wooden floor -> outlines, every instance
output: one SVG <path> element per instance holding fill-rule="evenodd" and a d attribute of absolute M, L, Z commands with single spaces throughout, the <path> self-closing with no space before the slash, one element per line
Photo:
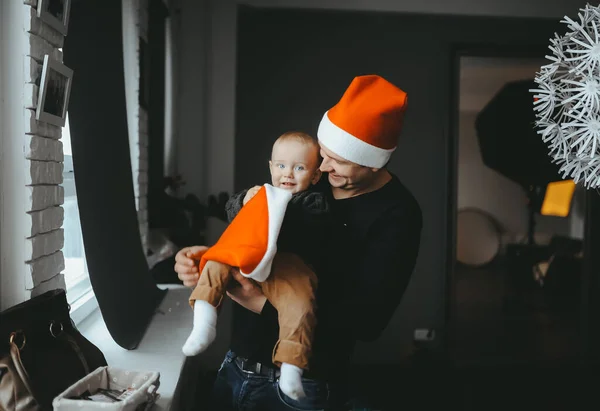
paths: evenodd
<path fill-rule="evenodd" d="M 591 370 L 582 360 L 583 338 L 580 327 L 580 283 L 575 280 L 580 273 L 574 273 L 569 282 L 561 281 L 561 287 L 538 287 L 529 272 L 502 261 L 488 267 L 475 269 L 459 266 L 456 275 L 456 302 L 451 336 L 452 350 L 448 356 L 433 357 L 430 353 L 421 352 L 409 366 L 398 369 L 382 366 L 356 370 L 354 393 L 360 398 L 369 398 L 370 407 L 363 410 L 444 409 L 449 407 L 461 410 L 574 410 L 588 403 L 596 404 L 595 394 L 599 381 L 600 370 Z"/>
<path fill-rule="evenodd" d="M 436 367 L 420 371 L 399 370 L 393 371 L 381 369 L 379 373 L 372 369 L 367 375 L 371 378 L 357 383 L 360 387 L 357 391 L 358 403 L 354 410 L 444 410 L 449 408 L 467 411 L 503 411 L 562 410 L 591 409 L 586 404 L 597 404 L 597 373 L 590 375 L 589 370 L 573 368 L 547 369 L 512 366 L 503 367 L 471 367 L 463 369 Z M 361 398 L 369 398 L 369 401 L 360 402 Z M 370 406 L 361 408 L 361 404 L 370 404 Z"/>
<path fill-rule="evenodd" d="M 445 410 L 449 408 L 467 411 L 513 410 L 566 410 L 589 409 L 588 403 L 597 404 L 596 394 L 600 379 L 600 370 L 591 370 L 581 360 L 582 334 L 579 326 L 580 316 L 577 283 L 573 282 L 560 293 L 549 293 L 549 289 L 543 290 L 528 281 L 528 273 L 520 274 L 505 263 L 501 262 L 485 268 L 475 269 L 460 267 L 456 274 L 456 287 L 457 299 L 451 336 L 453 349 L 450 355 L 434 355 L 426 351 L 418 351 L 408 364 L 401 366 L 378 365 L 355 367 L 352 379 L 352 393 L 355 398 L 354 410 Z M 197 393 L 199 404 L 209 394 L 210 380 L 210 375 L 202 385 L 205 390 Z"/>
<path fill-rule="evenodd" d="M 456 272 L 456 300 L 454 321 L 452 323 L 453 358 L 458 366 L 528 365 L 545 367 L 563 365 L 576 365 L 579 360 L 583 342 L 580 327 L 580 309 L 577 291 L 565 289 L 563 293 L 551 292 L 537 285 L 528 271 L 515 272 L 510 270 L 506 263 L 499 263 L 489 267 L 474 269 L 460 266 Z"/>

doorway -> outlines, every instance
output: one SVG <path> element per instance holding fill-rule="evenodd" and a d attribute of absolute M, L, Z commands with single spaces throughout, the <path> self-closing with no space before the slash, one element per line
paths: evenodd
<path fill-rule="evenodd" d="M 583 245 L 585 228 L 586 192 L 572 184 L 564 196 L 563 210 L 548 212 L 544 205 L 551 191 L 556 189 L 555 182 L 541 184 L 533 172 L 552 165 L 543 164 L 547 157 L 542 148 L 527 145 L 527 139 L 537 139 L 533 126 L 533 96 L 529 91 L 531 82 L 544 61 L 544 50 L 533 50 L 489 53 L 489 49 L 484 52 L 460 50 L 455 55 L 453 128 L 455 140 L 452 164 L 456 166 L 454 177 L 455 196 L 452 207 L 453 230 L 452 235 L 453 253 L 449 281 L 448 345 L 450 357 L 457 367 L 481 367 L 512 366 L 532 369 L 580 365 L 585 357 L 585 278 Z M 562 182 L 556 169 L 556 183 L 569 185 L 568 181 Z"/>

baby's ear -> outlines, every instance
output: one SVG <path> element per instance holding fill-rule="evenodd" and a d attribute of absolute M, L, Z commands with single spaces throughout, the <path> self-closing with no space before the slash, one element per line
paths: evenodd
<path fill-rule="evenodd" d="M 314 185 L 317 184 L 320 179 L 322 175 L 322 171 L 321 173 L 320 169 L 317 169 L 314 174 L 313 178 L 311 182 L 313 186 Z"/>

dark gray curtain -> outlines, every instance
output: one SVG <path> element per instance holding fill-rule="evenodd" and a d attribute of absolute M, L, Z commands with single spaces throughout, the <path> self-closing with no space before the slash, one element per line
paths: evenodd
<path fill-rule="evenodd" d="M 64 46 L 64 63 L 75 71 L 69 106 L 74 172 L 85 249 L 91 282 L 109 332 L 119 345 L 127 349 L 136 348 L 165 292 L 158 289 L 150 274 L 141 244 L 134 198 L 126 113 L 123 60 L 121 0 L 82 0 L 73 2 L 70 15 L 69 30 Z"/>

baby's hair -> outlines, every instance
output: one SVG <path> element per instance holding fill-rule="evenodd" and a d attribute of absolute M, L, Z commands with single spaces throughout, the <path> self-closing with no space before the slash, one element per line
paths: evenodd
<path fill-rule="evenodd" d="M 293 139 L 309 144 L 315 145 L 318 149 L 319 146 L 316 138 L 306 133 L 298 131 L 290 131 L 283 134 L 277 138 L 276 142 L 281 141 Z"/>
<path fill-rule="evenodd" d="M 275 143 L 288 140 L 294 140 L 299 141 L 305 144 L 313 145 L 316 148 L 318 164 L 320 164 L 322 160 L 320 153 L 320 147 L 317 139 L 311 135 L 304 132 L 298 131 L 288 131 L 279 136 L 275 142 Z"/>

